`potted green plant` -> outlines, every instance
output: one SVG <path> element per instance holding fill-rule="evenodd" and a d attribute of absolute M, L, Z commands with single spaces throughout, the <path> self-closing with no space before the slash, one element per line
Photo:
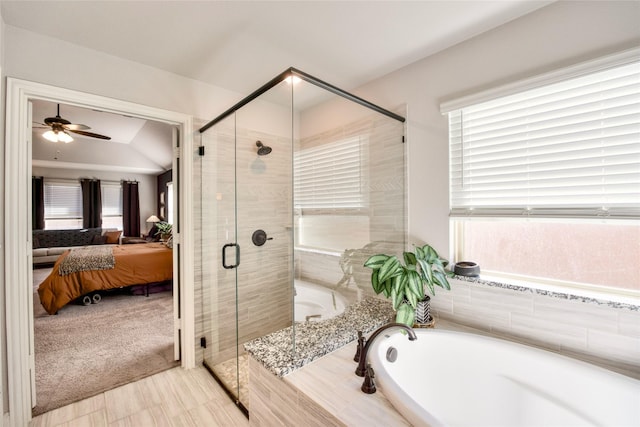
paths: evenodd
<path fill-rule="evenodd" d="M 160 240 L 165 241 L 171 236 L 172 232 L 172 224 L 162 221 L 157 223 L 156 222 L 155 226 L 157 229 L 156 235 L 160 234 Z"/>
<path fill-rule="evenodd" d="M 383 293 L 387 298 L 391 298 L 393 306 L 396 311 L 396 322 L 412 326 L 418 314 L 418 323 L 427 323 L 430 317 L 428 305 L 430 297 L 425 293 L 427 289 L 431 295 L 435 295 L 436 285 L 449 291 L 450 287 L 447 277 L 452 277 L 454 273 L 444 270 L 448 263 L 446 259 L 441 258 L 429 244 L 415 248 L 414 252 L 403 252 L 404 265 L 395 255 L 378 254 L 372 256 L 365 262 L 364 266 L 372 269 L 371 281 L 373 289 L 377 294 Z M 418 304 L 426 300 L 426 304 Z"/>

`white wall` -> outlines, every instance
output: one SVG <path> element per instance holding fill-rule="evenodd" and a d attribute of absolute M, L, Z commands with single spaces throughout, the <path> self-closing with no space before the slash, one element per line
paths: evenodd
<path fill-rule="evenodd" d="M 134 62 L 130 61 L 7 25 L 5 35 L 5 74 L 8 76 L 109 97 L 191 115 L 207 119 L 212 118 L 240 99 L 243 95 Z"/>
<path fill-rule="evenodd" d="M 356 94 L 379 105 L 392 107 L 404 102 L 408 104 L 407 138 L 409 178 L 409 243 L 429 242 L 443 255 L 450 254 L 448 212 L 448 149 L 447 118 L 438 111 L 441 102 L 640 45 L 640 2 L 590 1 L 585 2 L 573 1 L 555 3 L 514 21 L 388 75 L 357 90 Z M 454 282 L 456 290 L 449 293 L 440 292 L 434 299 L 434 307 L 440 315 L 457 321 L 538 344 L 561 352 L 591 356 L 636 370 L 640 370 L 640 312 L 573 300 L 564 300 L 534 293 L 458 282 Z M 428 187 L 427 183 L 439 183 Z"/>

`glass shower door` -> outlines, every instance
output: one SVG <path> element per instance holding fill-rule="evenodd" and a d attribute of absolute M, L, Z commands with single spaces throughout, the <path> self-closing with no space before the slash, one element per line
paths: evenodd
<path fill-rule="evenodd" d="M 202 299 L 203 357 L 205 365 L 224 386 L 237 403 L 240 401 L 240 388 L 238 362 L 237 309 L 237 276 L 241 255 L 237 240 L 236 204 L 235 117 L 232 115 L 202 134 L 201 171 L 201 213 Z"/>
<path fill-rule="evenodd" d="M 202 247 L 202 315 L 203 334 L 206 339 L 203 357 L 205 364 L 241 406 L 248 410 L 248 359 L 243 346 L 246 342 L 291 326 L 293 321 L 293 308 L 292 131 L 291 88 L 285 81 L 202 133 L 203 156 L 201 165 Z"/>

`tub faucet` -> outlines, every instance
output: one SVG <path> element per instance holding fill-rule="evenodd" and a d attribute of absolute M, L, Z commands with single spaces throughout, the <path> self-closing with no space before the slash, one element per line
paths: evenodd
<path fill-rule="evenodd" d="M 411 341 L 418 339 L 413 329 L 405 324 L 399 323 L 390 323 L 385 325 L 384 325 L 376 330 L 371 335 L 366 341 L 360 352 L 359 363 L 357 368 L 355 372 L 357 376 L 364 377 L 367 372 L 367 357 L 369 348 L 372 343 L 379 334 L 388 329 L 397 327 L 406 330 L 409 336 L 408 339 Z"/>

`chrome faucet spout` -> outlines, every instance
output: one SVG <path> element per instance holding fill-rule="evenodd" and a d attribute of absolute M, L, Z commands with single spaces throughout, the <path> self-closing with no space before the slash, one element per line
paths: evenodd
<path fill-rule="evenodd" d="M 366 341 L 362 350 L 360 353 L 359 362 L 358 366 L 355 372 L 357 376 L 364 377 L 367 370 L 366 364 L 369 348 L 377 336 L 383 332 L 388 329 L 395 328 L 400 328 L 406 330 L 409 336 L 408 339 L 411 341 L 418 339 L 413 329 L 405 324 L 399 323 L 390 323 L 385 325 L 384 325 L 376 330 L 371 335 Z"/>

